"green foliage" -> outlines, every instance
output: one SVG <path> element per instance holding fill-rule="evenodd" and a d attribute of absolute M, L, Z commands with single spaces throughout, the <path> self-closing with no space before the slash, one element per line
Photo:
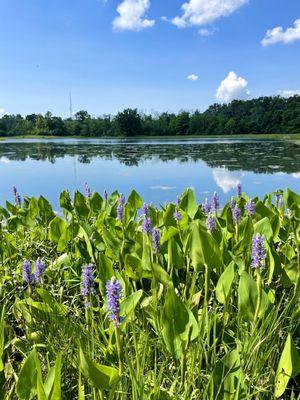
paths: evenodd
<path fill-rule="evenodd" d="M 4 115 L 0 120 L 0 136 L 26 135 L 79 136 L 91 137 L 112 136 L 167 136 L 176 135 L 180 136 L 193 135 L 206 135 L 223 133 L 227 135 L 238 134 L 294 134 L 300 132 L 300 96 L 295 95 L 294 97 L 284 98 L 279 96 L 269 97 L 262 97 L 245 101 L 241 100 L 235 100 L 228 104 L 213 104 L 205 112 L 196 111 L 192 113 L 184 111 L 176 114 L 166 112 L 158 115 L 146 115 L 139 113 L 137 109 L 126 109 L 114 116 L 91 117 L 87 111 L 82 110 L 76 113 L 74 119 L 64 119 L 53 116 L 49 111 L 45 115 L 35 114 L 24 116 L 18 115 Z"/>
<path fill-rule="evenodd" d="M 143 203 L 139 193 L 132 191 L 125 206 L 125 221 L 120 223 L 116 217 L 118 192 L 114 192 L 105 202 L 97 192 L 88 198 L 77 191 L 72 199 L 66 190 L 59 197 L 63 212 L 59 218 L 45 198 L 26 198 L 22 207 L 8 204 L 0 209 L 0 398 L 11 398 L 46 400 L 71 399 L 196 400 L 202 400 L 285 399 L 298 399 L 300 392 L 299 382 L 300 366 L 300 252 L 299 195 L 287 189 L 283 196 L 283 207 L 276 207 L 276 193 L 269 194 L 262 200 L 256 199 L 256 214 L 250 218 L 245 214 L 244 205 L 249 198 L 244 194 L 238 201 L 242 211 L 242 219 L 238 227 L 234 225 L 229 204 L 215 214 L 216 228 L 211 234 L 206 227 L 206 218 L 192 191 L 188 189 L 182 194 L 178 206 L 170 203 L 163 208 L 150 207 L 149 214 L 152 224 L 160 230 L 161 238 L 158 251 L 154 251 L 152 237 L 143 232 L 140 210 Z M 106 284 L 114 276 L 122 286 L 120 309 L 121 324 L 116 326 L 109 318 Z M 251 268 L 251 253 L 252 241 L 255 234 L 265 235 L 266 265 L 260 270 Z M 46 271 L 41 280 L 29 285 L 22 279 L 22 264 L 26 259 L 31 262 L 33 272 L 38 258 L 46 263 Z M 93 290 L 87 294 L 83 291 L 82 271 L 84 266 L 91 263 L 95 280 Z M 173 215 L 177 207 L 183 219 L 177 224 Z M 91 121 L 89 117 L 82 114 L 75 118 Z"/>

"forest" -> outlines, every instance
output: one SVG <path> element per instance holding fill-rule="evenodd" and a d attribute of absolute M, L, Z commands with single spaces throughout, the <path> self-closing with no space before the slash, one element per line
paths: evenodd
<path fill-rule="evenodd" d="M 210 106 L 204 112 L 198 111 L 182 111 L 177 114 L 168 112 L 147 114 L 141 112 L 137 109 L 126 109 L 114 116 L 110 115 L 94 116 L 83 110 L 77 112 L 71 117 L 64 119 L 49 112 L 44 115 L 40 114 L 32 114 L 25 116 L 18 114 L 11 115 L 7 114 L 0 118 L 0 136 L 4 137 L 29 135 L 54 136 L 112 137 L 155 136 L 177 136 L 222 134 L 226 135 L 241 134 L 300 134 L 300 95 L 288 98 L 284 98 L 280 96 L 264 97 L 248 100 L 235 100 L 228 104 L 214 104 Z"/>

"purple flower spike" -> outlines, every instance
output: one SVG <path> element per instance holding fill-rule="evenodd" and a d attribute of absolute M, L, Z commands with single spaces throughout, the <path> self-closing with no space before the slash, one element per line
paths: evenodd
<path fill-rule="evenodd" d="M 242 217 L 242 213 L 240 208 L 236 206 L 235 207 L 233 210 L 233 219 L 236 225 L 237 224 L 240 222 L 240 221 Z"/>
<path fill-rule="evenodd" d="M 109 313 L 109 317 L 110 321 L 114 323 L 115 327 L 121 326 L 120 325 L 123 320 L 123 319 L 120 315 L 120 301 L 122 297 L 122 287 L 120 282 L 114 277 L 111 280 L 107 281 L 106 286 L 107 304 Z"/>
<path fill-rule="evenodd" d="M 265 237 L 264 235 L 260 236 L 261 235 L 257 234 L 253 237 L 252 243 L 251 266 L 253 268 L 263 268 L 265 264 L 266 253 L 265 244 Z"/>
<path fill-rule="evenodd" d="M 148 217 L 144 216 L 142 224 L 142 227 L 145 234 L 150 235 L 151 233 L 151 219 Z"/>
<path fill-rule="evenodd" d="M 22 276 L 25 282 L 30 285 L 34 284 L 35 278 L 32 272 L 31 265 L 29 261 L 25 260 L 22 265 Z"/>
<path fill-rule="evenodd" d="M 176 203 L 177 207 L 180 207 L 181 200 L 179 196 L 177 196 Z"/>
<path fill-rule="evenodd" d="M 215 230 L 216 226 L 216 222 L 214 217 L 212 216 L 214 215 L 209 214 L 206 221 L 206 225 L 207 229 L 212 233 Z"/>
<path fill-rule="evenodd" d="M 85 192 L 86 198 L 91 198 L 91 191 L 87 183 L 85 183 Z"/>
<path fill-rule="evenodd" d="M 148 217 L 149 215 L 149 205 L 147 203 L 143 203 L 142 210 L 142 214 L 143 212 L 144 216 Z"/>
<path fill-rule="evenodd" d="M 219 207 L 219 197 L 217 193 L 218 192 L 214 192 L 213 197 L 213 207 L 215 212 L 217 212 L 217 211 Z"/>
<path fill-rule="evenodd" d="M 21 198 L 20 194 L 19 194 L 17 189 L 14 185 L 13 187 L 13 191 L 15 203 L 15 205 L 20 206 L 21 206 L 22 201 Z"/>
<path fill-rule="evenodd" d="M 250 200 L 245 206 L 245 209 L 246 213 L 249 217 L 253 217 L 255 215 L 256 211 L 256 205 L 254 201 Z"/>
<path fill-rule="evenodd" d="M 174 213 L 173 216 L 176 222 L 178 223 L 182 220 L 182 216 L 181 212 L 177 209 Z"/>
<path fill-rule="evenodd" d="M 91 264 L 87 264 L 89 265 L 83 266 L 82 273 L 82 287 L 81 292 L 83 296 L 84 296 L 86 300 L 90 294 L 94 293 L 94 288 L 95 284 L 93 272 L 93 265 Z M 87 300 L 86 303 L 87 305 Z"/>
<path fill-rule="evenodd" d="M 230 207 L 232 211 L 233 211 L 236 205 L 236 201 L 235 201 L 234 197 L 231 197 L 229 204 Z"/>
<path fill-rule="evenodd" d="M 121 205 L 117 207 L 117 219 L 122 222 L 124 218 L 124 207 Z"/>
<path fill-rule="evenodd" d="M 34 275 L 36 284 L 37 283 L 41 283 L 41 281 L 45 272 L 46 266 L 44 262 L 39 259 L 38 259 L 35 264 L 35 270 Z"/>
<path fill-rule="evenodd" d="M 202 203 L 202 209 L 205 215 L 207 215 L 211 212 L 212 206 L 209 202 L 207 198 L 206 198 L 204 203 Z"/>
<path fill-rule="evenodd" d="M 123 205 L 124 206 L 126 201 L 125 196 L 122 194 L 121 194 L 118 199 L 118 203 L 119 205 Z"/>
<path fill-rule="evenodd" d="M 159 250 L 160 244 L 160 242 L 161 234 L 159 229 L 155 227 L 152 232 L 153 248 L 154 254 L 156 254 L 157 255 Z"/>
<path fill-rule="evenodd" d="M 237 188 L 237 194 L 239 198 L 242 196 L 242 187 L 241 183 L 238 183 Z"/>
<path fill-rule="evenodd" d="M 122 222 L 124 219 L 124 205 L 126 201 L 124 196 L 122 195 L 120 195 L 118 199 L 117 215 L 117 219 Z"/>

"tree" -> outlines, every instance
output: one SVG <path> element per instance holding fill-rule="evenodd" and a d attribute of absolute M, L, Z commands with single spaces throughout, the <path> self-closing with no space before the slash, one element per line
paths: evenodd
<path fill-rule="evenodd" d="M 115 118 L 116 123 L 117 127 L 118 128 L 121 135 L 130 136 L 137 136 L 142 134 L 143 132 L 142 122 L 141 117 L 138 112 L 137 109 L 126 109 L 122 112 L 119 112 Z"/>

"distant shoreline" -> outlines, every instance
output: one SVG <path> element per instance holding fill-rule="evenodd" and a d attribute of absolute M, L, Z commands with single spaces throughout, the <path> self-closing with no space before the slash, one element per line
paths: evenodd
<path fill-rule="evenodd" d="M 161 135 L 149 136 L 145 135 L 137 136 L 104 136 L 94 137 L 78 135 L 76 136 L 67 136 L 45 135 L 26 135 L 4 136 L 0 136 L 0 141 L 29 139 L 54 139 L 58 140 L 73 139 L 78 139 L 97 140 L 101 139 L 116 140 L 128 139 L 143 140 L 168 140 L 172 141 L 175 140 L 186 141 L 194 139 L 223 139 L 227 140 L 234 139 L 252 139 L 273 140 L 271 139 L 280 140 L 300 140 L 300 133 L 298 134 L 234 134 L 230 135 L 226 134 L 195 135 L 177 136 Z"/>

